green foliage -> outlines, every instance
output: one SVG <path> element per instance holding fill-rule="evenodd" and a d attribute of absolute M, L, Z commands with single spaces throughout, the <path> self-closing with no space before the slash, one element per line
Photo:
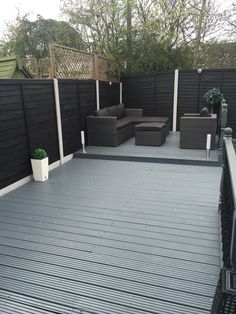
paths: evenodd
<path fill-rule="evenodd" d="M 225 52 L 223 57 L 219 57 L 223 67 L 227 59 L 227 64 L 233 63 L 231 56 L 233 56 L 233 45 L 231 49 L 231 55 L 227 56 L 228 48 L 217 46 L 217 53 L 214 45 L 217 32 L 222 29 L 222 25 L 228 18 L 231 27 L 235 26 L 235 9 L 233 14 L 219 13 L 214 0 L 106 0 L 60 0 L 62 13 L 68 22 L 59 22 L 50 19 L 46 20 L 39 16 L 34 22 L 30 21 L 28 15 L 17 17 L 16 22 L 8 26 L 8 33 L 5 38 L 0 44 L 0 54 L 14 54 L 21 58 L 32 57 L 38 59 L 48 57 L 48 43 L 52 41 L 59 44 L 84 50 L 103 55 L 113 59 L 119 64 L 119 70 L 124 74 L 143 74 L 158 71 L 167 71 L 175 69 L 189 69 L 194 67 L 208 68 L 212 66 L 212 59 L 216 65 L 221 51 Z M 117 69 L 108 69 L 112 77 L 116 75 Z"/>
<path fill-rule="evenodd" d="M 212 40 L 202 46 L 203 50 L 201 63 L 201 67 L 204 68 L 214 68 L 218 69 L 225 68 L 236 68 L 236 53 L 235 55 L 236 47 L 236 42 L 230 42 L 224 41 L 220 42 L 218 41 Z"/>
<path fill-rule="evenodd" d="M 32 159 L 42 160 L 43 159 L 47 157 L 47 154 L 45 150 L 41 148 L 37 148 L 33 150 L 32 155 Z"/>
<path fill-rule="evenodd" d="M 199 63 L 205 58 L 199 59 L 199 55 L 202 51 L 201 46 L 207 36 L 211 34 L 220 19 L 214 7 L 214 0 L 194 0 L 190 1 L 182 0 L 141 0 L 137 1 L 131 0 L 61 0 L 62 4 L 62 12 L 69 22 L 74 28 L 78 30 L 90 51 L 110 57 L 114 59 L 120 64 L 123 74 L 130 74 L 147 73 L 155 71 L 165 71 L 172 70 L 176 68 L 192 68 L 194 63 L 196 63 L 196 53 Z M 199 25 L 199 17 L 201 14 L 201 22 Z M 196 41 L 196 34 L 199 35 Z"/>
<path fill-rule="evenodd" d="M 220 90 L 216 88 L 211 88 L 213 89 L 208 90 L 206 94 L 205 94 L 203 98 L 204 98 L 205 102 L 212 107 L 220 105 L 223 99 L 223 95 L 220 91 Z"/>
<path fill-rule="evenodd" d="M 114 78 L 119 78 L 120 76 L 120 70 L 118 64 L 113 64 L 109 66 L 106 72 L 106 74 L 109 76 L 107 77 Z"/>
<path fill-rule="evenodd" d="M 29 20 L 27 15 L 23 16 L 18 16 L 15 23 L 8 25 L 8 32 L 5 36 L 0 45 L 0 50 L 2 54 L 7 55 L 16 55 L 21 58 L 32 57 L 37 59 L 44 58 L 49 56 L 48 47 L 49 42 L 55 42 L 62 45 L 69 46 L 76 48 L 82 49 L 84 48 L 84 44 L 79 33 L 72 27 L 68 23 L 54 20 L 50 19 L 44 19 L 40 16 L 33 22 Z"/>

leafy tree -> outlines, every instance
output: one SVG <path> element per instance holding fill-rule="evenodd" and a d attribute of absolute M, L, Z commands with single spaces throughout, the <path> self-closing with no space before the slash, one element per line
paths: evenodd
<path fill-rule="evenodd" d="M 183 33 L 183 25 L 188 18 L 187 11 L 184 0 L 106 0 L 102 1 L 94 0 L 62 0 L 62 11 L 67 18 L 70 24 L 80 32 L 90 51 L 106 55 L 113 58 L 121 64 L 122 68 L 129 73 L 146 72 L 156 70 L 167 70 L 178 65 L 183 65 L 185 61 L 191 59 L 185 54 L 190 51 L 185 45 L 185 41 Z"/>
<path fill-rule="evenodd" d="M 223 25 L 224 18 L 224 14 L 220 13 L 215 0 L 189 0 L 188 5 L 190 9 L 189 14 L 188 27 L 186 27 L 187 33 L 190 29 L 189 37 L 189 41 L 193 48 L 193 66 L 194 68 L 202 66 L 205 58 L 203 46 L 209 40 L 211 40 L 216 37 L 221 30 Z"/>
<path fill-rule="evenodd" d="M 205 68 L 214 68 L 218 69 L 223 68 L 236 68 L 236 53 L 235 55 L 236 47 L 236 43 L 234 42 L 230 42 L 224 41 L 220 42 L 212 40 L 202 46 L 204 56 L 204 60 L 202 60 L 202 67 Z"/>
<path fill-rule="evenodd" d="M 39 15 L 35 21 L 30 21 L 27 15 L 22 16 L 18 15 L 15 23 L 8 25 L 8 31 L 1 43 L 2 54 L 9 55 L 14 54 L 21 58 L 29 57 L 33 57 L 37 59 L 44 58 L 49 56 L 48 45 L 51 42 L 55 42 L 64 45 L 82 49 L 84 48 L 84 44 L 79 33 L 67 23 L 62 21 L 57 21 L 50 19 L 44 19 Z"/>
<path fill-rule="evenodd" d="M 236 37 L 236 3 L 233 3 L 231 9 L 226 12 L 225 12 L 227 24 L 226 31 L 229 37 L 230 36 L 234 41 Z"/>

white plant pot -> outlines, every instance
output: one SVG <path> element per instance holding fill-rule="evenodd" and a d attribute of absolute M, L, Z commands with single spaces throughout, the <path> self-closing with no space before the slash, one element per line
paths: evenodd
<path fill-rule="evenodd" d="M 44 181 L 48 179 L 48 157 L 45 158 L 41 160 L 35 159 L 31 159 L 31 163 L 33 172 L 34 180 L 37 181 Z"/>

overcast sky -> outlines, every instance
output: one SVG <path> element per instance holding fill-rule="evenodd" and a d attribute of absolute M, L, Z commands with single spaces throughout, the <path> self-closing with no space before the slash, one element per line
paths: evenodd
<path fill-rule="evenodd" d="M 32 13 L 32 19 L 38 14 L 42 15 L 45 18 L 60 19 L 60 11 L 59 7 L 60 3 L 60 0 L 5 0 L 3 5 L 1 5 L 0 16 L 0 36 L 4 31 L 6 22 L 12 21 L 16 18 L 18 10 L 19 9 L 21 14 L 28 13 Z"/>
<path fill-rule="evenodd" d="M 0 35 L 2 35 L 5 29 L 5 23 L 14 20 L 17 14 L 17 9 L 20 9 L 21 14 L 28 13 L 28 12 L 32 13 L 32 19 L 35 15 L 40 14 L 45 18 L 60 19 L 60 0 L 5 0 L 1 6 L 0 15 Z M 217 0 L 220 5 L 222 9 L 226 8 L 236 1 L 236 0 Z"/>

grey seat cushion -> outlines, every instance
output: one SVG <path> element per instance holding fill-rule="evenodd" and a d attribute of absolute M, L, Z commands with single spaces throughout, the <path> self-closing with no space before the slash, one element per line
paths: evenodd
<path fill-rule="evenodd" d="M 125 117 L 121 119 L 118 119 L 117 122 L 117 130 L 119 130 L 125 127 L 133 124 L 132 119 L 131 121 L 130 117 L 126 117 L 128 116 Z"/>
<path fill-rule="evenodd" d="M 135 126 L 135 130 L 138 131 L 160 131 L 163 127 L 164 129 L 165 124 L 164 123 L 160 123 L 154 122 L 152 123 L 142 123 Z"/>

